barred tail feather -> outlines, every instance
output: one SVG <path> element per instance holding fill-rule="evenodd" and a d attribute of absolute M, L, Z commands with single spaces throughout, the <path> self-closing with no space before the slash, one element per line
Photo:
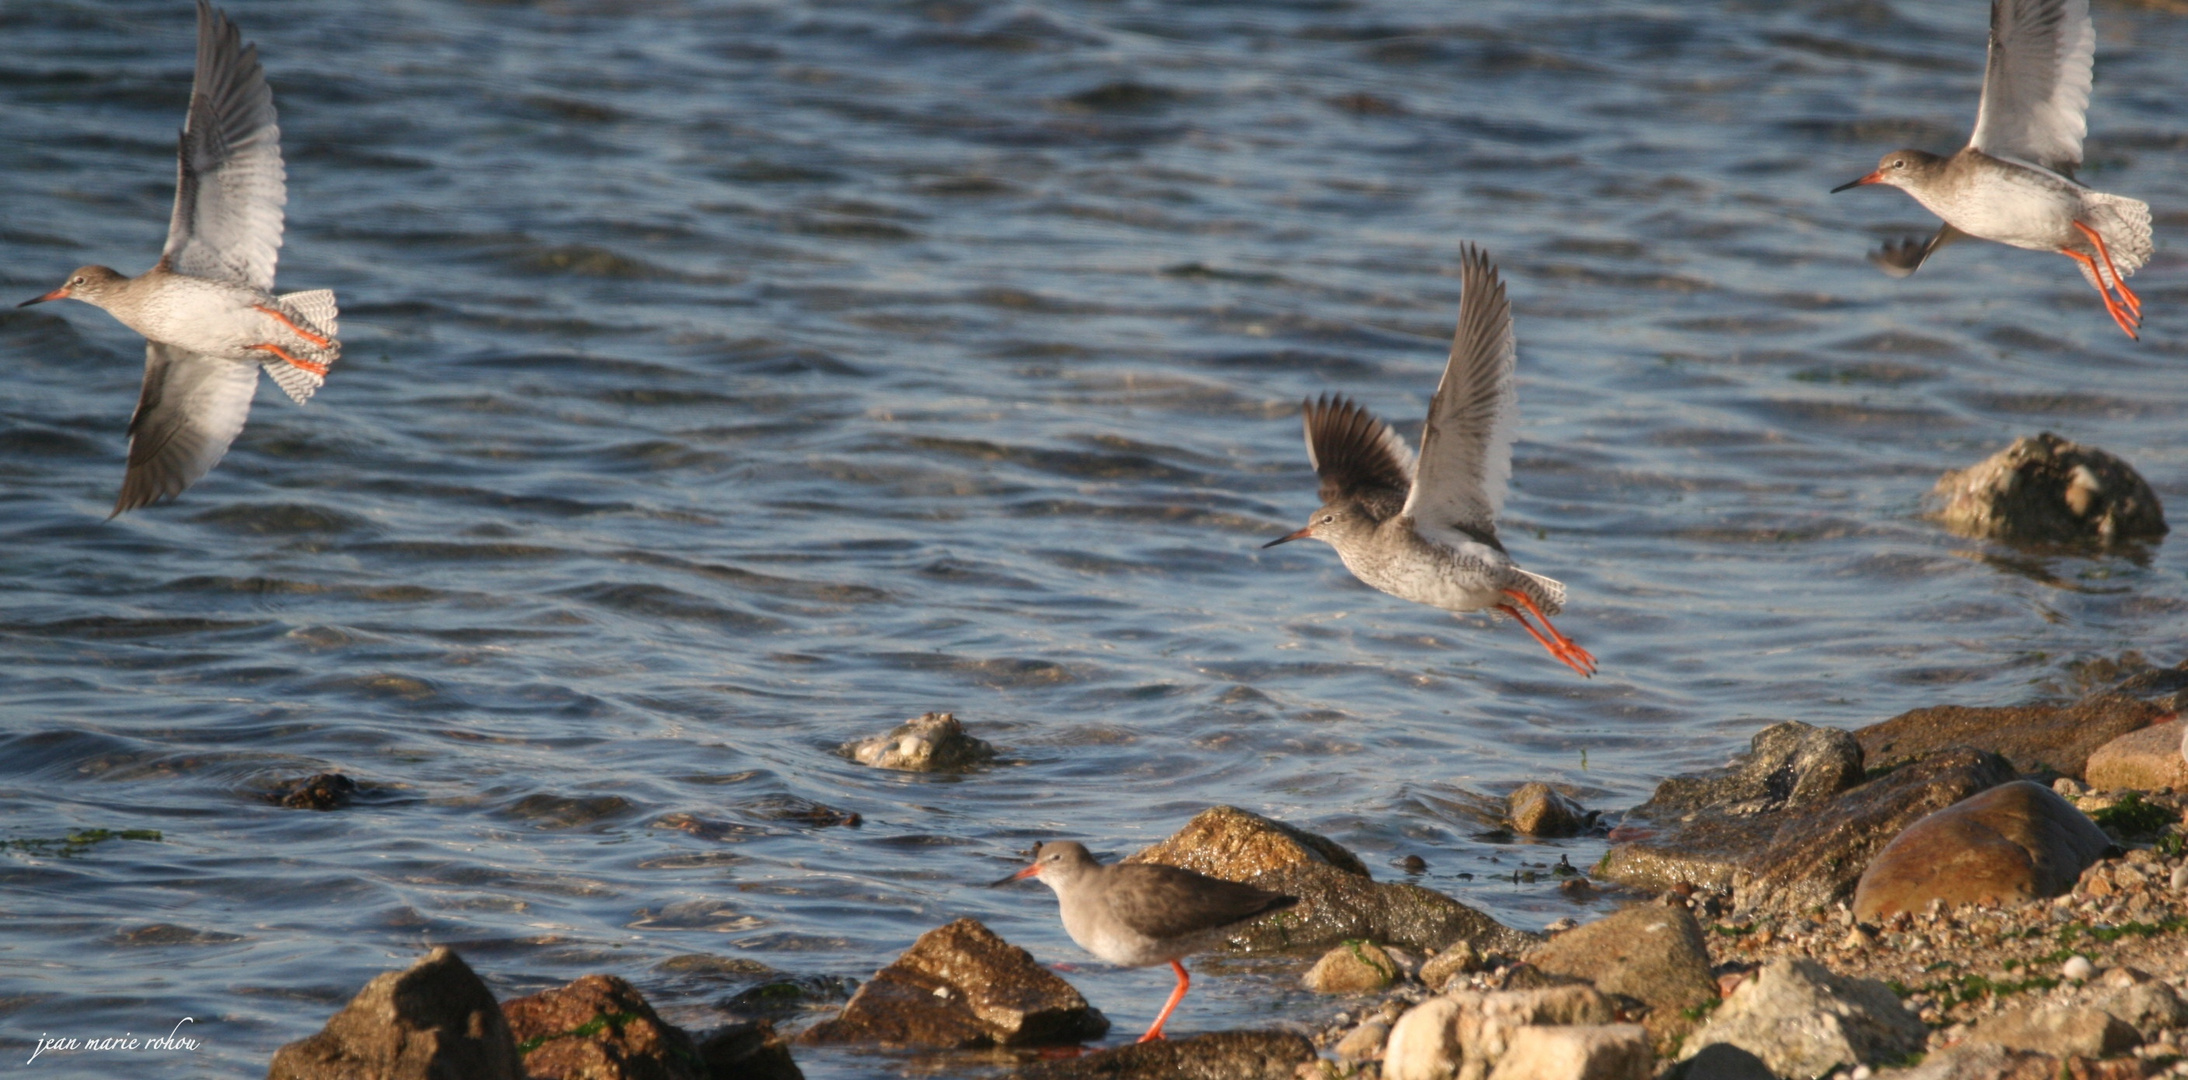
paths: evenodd
<path fill-rule="evenodd" d="M 1524 582 L 1523 586 L 1545 614 L 1554 615 L 1561 613 L 1566 596 L 1566 588 L 1562 583 L 1551 578 L 1514 568 L 1514 572 L 1520 575 Z"/>

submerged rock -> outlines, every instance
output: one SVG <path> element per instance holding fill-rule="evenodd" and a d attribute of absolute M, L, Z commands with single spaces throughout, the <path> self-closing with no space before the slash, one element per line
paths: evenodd
<path fill-rule="evenodd" d="M 1812 960 L 1777 959 L 1765 964 L 1755 976 L 1743 982 L 1687 1041 L 1684 1058 L 1693 1058 L 1710 1044 L 1729 1043 L 1758 1057 L 1778 1076 L 1797 1078 L 1819 1077 L 1838 1067 L 1890 1063 L 1922 1049 L 1928 1032 L 1920 1019 L 1906 1009 L 1889 987 L 1879 981 L 1838 976 Z"/>
<path fill-rule="evenodd" d="M 2113 543 L 2162 537 L 2168 531 L 2157 496 L 2126 461 L 2099 449 L 2081 446 L 2047 432 L 2015 440 L 2009 447 L 1967 469 L 1946 472 L 1931 493 L 1940 502 L 1939 517 L 1950 531 L 1973 538 L 2038 543 Z"/>
<path fill-rule="evenodd" d="M 1160 862 L 1298 897 L 1297 906 L 1238 927 L 1231 940 L 1234 947 L 1252 950 L 1325 948 L 1349 939 L 1369 940 L 1424 951 L 1438 950 L 1462 940 L 1481 950 L 1516 955 L 1538 939 L 1442 894 L 1409 883 L 1375 883 L 1359 860 L 1333 841 L 1233 807 L 1219 806 L 1202 812 L 1174 835 L 1126 858 L 1126 862 Z"/>
<path fill-rule="evenodd" d="M 886 734 L 844 744 L 838 752 L 858 762 L 870 766 L 910 771 L 946 771 L 968 768 L 994 760 L 997 753 L 991 744 L 966 734 L 961 723 L 951 713 L 926 713 L 895 728 Z"/>
<path fill-rule="evenodd" d="M 1312 1042 L 1299 1034 L 1272 1031 L 1224 1031 L 1188 1037 L 1129 1044 L 1074 1058 L 1040 1061 L 1023 1066 L 1015 1075 L 1023 1080 L 1256 1080 L 1296 1080 L 1300 1067 L 1318 1059 Z"/>
<path fill-rule="evenodd" d="M 2184 757 L 2184 734 L 2188 734 L 2188 722 L 2172 719 L 2119 736 L 2099 747 L 2089 755 L 2085 775 L 2090 786 L 2100 790 L 2160 791 L 2168 788 L 2188 792 L 2188 757 Z"/>
<path fill-rule="evenodd" d="M 803 1080 L 803 1074 L 793 1061 L 788 1044 L 775 1030 L 771 1023 L 763 1020 L 733 1024 L 707 1033 L 700 1039 L 698 1049 L 709 1076 L 715 1080 Z"/>
<path fill-rule="evenodd" d="M 2083 871 L 2095 862 L 2111 843 L 2102 830 L 2058 794 L 2031 781 L 2015 781 L 1984 791 L 1920 819 L 1893 839 L 1863 871 L 1852 902 L 1856 917 L 1867 922 L 1904 911 L 1917 912 L 1939 899 L 1949 908 L 1971 903 L 1997 904 L 2058 895 L 2073 888 Z"/>
<path fill-rule="evenodd" d="M 272 1058 L 267 1080 L 350 1080 L 359 1076 L 378 1080 L 440 1080 L 446 1076 L 480 1080 L 525 1080 L 519 1053 L 503 1014 L 487 987 L 451 949 L 439 947 L 406 970 L 377 975 L 315 1035 L 282 1046 Z"/>
<path fill-rule="evenodd" d="M 1545 973 L 1583 978 L 1605 993 L 1638 999 L 1650 1007 L 1645 1025 L 1656 1042 L 1667 1049 L 1693 1024 L 1681 1014 L 1717 997 L 1717 986 L 1700 926 L 1684 906 L 1637 904 L 1552 939 L 1526 957 L 1528 963 Z"/>
<path fill-rule="evenodd" d="M 1570 837 L 1582 831 L 1590 824 L 1589 816 L 1580 804 L 1538 780 L 1524 784 L 1508 796 L 1506 818 L 1514 831 L 1524 835 L 1547 838 Z"/>
<path fill-rule="evenodd" d="M 285 808 L 327 811 L 347 807 L 359 786 L 350 778 L 341 773 L 322 773 L 281 784 L 267 794 L 268 801 Z"/>
<path fill-rule="evenodd" d="M 2023 774 L 2040 775 L 2053 771 L 2080 779 L 2093 752 L 2113 740 L 2148 726 L 2166 713 L 2161 707 L 2118 694 L 2097 694 L 2070 706 L 2034 705 L 1992 707 L 1936 706 L 1916 709 L 1854 732 L 1871 768 L 1891 768 L 1943 749 L 1964 745 L 2001 755 Z"/>
<path fill-rule="evenodd" d="M 583 977 L 564 986 L 505 1002 L 501 1009 L 517 1042 L 527 1080 L 707 1080 L 709 1073 L 697 1043 L 684 1031 L 663 1021 L 636 989 L 619 977 L 594 974 Z"/>
<path fill-rule="evenodd" d="M 858 989 L 838 1017 L 815 1025 L 798 1037 L 801 1043 L 862 1043 L 898 1048 L 954 1049 L 1077 1042 L 1102 1036 L 1110 1025 L 1073 987 L 976 921 L 966 917 L 922 935 L 911 948 Z"/>

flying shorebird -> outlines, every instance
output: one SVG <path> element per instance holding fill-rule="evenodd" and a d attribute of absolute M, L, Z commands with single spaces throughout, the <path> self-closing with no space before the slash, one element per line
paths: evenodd
<path fill-rule="evenodd" d="M 1948 158 L 1909 148 L 1885 154 L 1874 172 L 1833 189 L 1834 193 L 1861 185 L 1884 184 L 1901 188 L 1945 222 L 1926 243 L 1888 244 L 1875 260 L 1894 276 L 1912 275 L 1935 250 L 1966 235 L 2025 249 L 2055 252 L 2075 260 L 2115 321 L 2131 339 L 2137 338 L 2143 306 L 2124 280 L 2147 262 L 2153 250 L 2150 210 L 2144 202 L 2092 190 L 2072 178 L 2081 161 L 2096 43 L 2087 0 L 1993 0 L 1986 72 L 1975 128 L 1969 144 Z"/>
<path fill-rule="evenodd" d="M 99 264 L 80 267 L 59 287 L 20 306 L 71 298 L 102 308 L 147 339 L 146 366 L 139 402 L 129 426 L 130 448 L 125 479 L 112 515 L 175 496 L 214 468 L 245 423 L 262 367 L 298 405 L 308 401 L 340 354 L 334 293 L 325 289 L 275 296 L 270 292 L 283 230 L 285 179 L 274 106 L 256 53 L 224 13 L 198 0 L 196 69 L 191 101 L 180 139 L 177 189 L 168 238 L 158 264 L 134 279 Z"/>
<path fill-rule="evenodd" d="M 1457 331 L 1445 371 L 1428 409 L 1419 462 L 1392 428 L 1345 397 L 1326 394 L 1303 405 L 1308 457 L 1319 477 L 1322 505 L 1303 528 L 1263 545 L 1268 547 L 1308 537 L 1334 546 L 1347 568 L 1361 581 L 1390 595 L 1458 613 L 1491 609 L 1513 618 L 1557 659 L 1587 678 L 1597 669 L 1594 657 L 1552 626 L 1548 617 L 1561 611 L 1566 594 L 1562 583 L 1518 568 L 1499 541 L 1495 529 L 1509 477 L 1516 399 L 1516 347 L 1505 288 L 1484 252 L 1468 244 L 1462 251 L 1462 296 Z M 1543 625 L 1539 632 L 1527 617 L 1530 612 Z"/>
<path fill-rule="evenodd" d="M 1034 850 L 1034 863 L 990 885 L 994 888 L 1033 876 L 1057 893 L 1061 918 L 1072 941 L 1104 961 L 1128 967 L 1145 967 L 1168 962 L 1177 974 L 1177 986 L 1140 1042 L 1161 1038 L 1164 1025 L 1191 985 L 1181 959 L 1219 944 L 1240 924 L 1265 914 L 1295 906 L 1297 898 L 1159 863 L 1100 864 L 1079 842 L 1047 842 Z"/>

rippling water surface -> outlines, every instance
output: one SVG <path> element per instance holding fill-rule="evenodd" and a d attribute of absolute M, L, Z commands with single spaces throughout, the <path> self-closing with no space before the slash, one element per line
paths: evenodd
<path fill-rule="evenodd" d="M 674 2 L 234 2 L 265 58 L 281 112 L 292 192 L 282 285 L 339 290 L 348 354 L 309 409 L 269 392 L 224 465 L 179 502 L 109 521 L 143 347 L 107 316 L 75 304 L 0 313 L 1 823 L 8 841 L 146 828 L 162 838 L 0 852 L 0 1042 L 160 1030 L 188 1014 L 206 1049 L 135 1066 L 145 1075 L 247 1075 L 380 971 L 448 942 L 510 995 L 600 970 L 629 976 L 681 1022 L 705 1027 L 766 972 L 863 979 L 928 927 L 973 914 L 1071 975 L 1128 1035 L 1152 1017 L 1167 976 L 1083 964 L 1042 889 L 979 890 L 1034 839 L 1068 834 L 1121 854 L 1226 801 L 1333 835 L 1390 879 L 1404 854 L 1427 859 L 1425 882 L 1529 928 L 1576 911 L 1548 884 L 1512 884 L 1517 862 L 1594 859 L 1600 840 L 1517 848 L 1484 840 L 1464 801 L 1538 778 L 1577 785 L 1593 807 L 1631 806 L 1665 773 L 1718 763 L 1767 719 L 1854 726 L 1925 703 L 2003 703 L 2074 690 L 2078 662 L 2137 649 L 2170 664 L 2188 627 L 2181 544 L 2106 559 L 2021 552 L 1950 538 L 1920 516 L 1935 475 L 2045 428 L 2128 456 L 2175 507 L 2188 506 L 2188 288 L 2181 279 L 2188 22 L 2103 1 L 2087 180 L 2154 205 L 2162 250 L 2137 284 L 2152 313 L 2145 342 L 2125 341 L 2065 259 L 1967 244 L 1905 282 L 1873 272 L 1864 251 L 1931 220 L 1897 192 L 1824 193 L 1896 145 L 1957 146 L 1973 114 L 1986 16 L 1980 1 L 1666 5 L 1358 0 L 1242 5 L 974 0 L 787 6 Z M 1602 658 L 1601 677 L 1581 682 L 1511 626 L 1414 607 L 1360 587 L 1319 544 L 1257 550 L 1314 506 L 1296 402 L 1338 388 L 1415 430 L 1449 341 L 1464 239 L 1500 258 L 1517 307 L 1523 415 L 1505 537 L 1523 563 L 1572 587 L 1563 627 Z M 187 3 L 0 2 L 0 283 L 27 298 L 84 261 L 142 270 L 163 238 L 194 41 Z M 952 710 L 1006 751 L 993 770 L 942 779 L 863 770 L 831 749 L 927 710 Z M 1325 1015 L 1282 966 L 1200 979 L 1180 1029 Z M 324 815 L 268 806 L 265 788 L 322 769 L 366 784 L 355 808 Z M 803 1053 L 813 1076 L 858 1076 L 898 1066 L 850 1053 Z M 812 802 L 863 814 L 861 828 L 814 828 L 799 815 Z M 107 1074 L 114 1061 L 82 1055 L 35 1066 Z"/>

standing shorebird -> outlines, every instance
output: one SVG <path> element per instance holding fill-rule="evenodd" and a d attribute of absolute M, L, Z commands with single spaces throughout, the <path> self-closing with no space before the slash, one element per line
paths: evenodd
<path fill-rule="evenodd" d="M 1549 615 L 1561 612 L 1566 590 L 1560 582 L 1518 568 L 1497 538 L 1495 524 L 1508 483 L 1516 403 L 1516 347 L 1505 288 L 1486 255 L 1469 244 L 1462 252 L 1462 297 L 1457 331 L 1447 365 L 1429 408 L 1418 462 L 1394 429 L 1345 397 L 1326 394 L 1304 404 L 1305 439 L 1323 502 L 1305 527 L 1262 546 L 1269 547 L 1305 537 L 1334 546 L 1347 568 L 1362 582 L 1391 595 L 1457 613 L 1493 609 L 1518 621 L 1554 657 L 1585 677 L 1596 672 L 1596 659 L 1549 623 Z M 1538 632 L 1525 613 L 1542 622 Z"/>
<path fill-rule="evenodd" d="M 1297 898 L 1207 876 L 1178 867 L 1153 863 L 1099 864 L 1083 845 L 1075 842 L 1047 842 L 1036 848 L 1032 865 L 991 884 L 992 888 L 1034 876 L 1056 893 L 1066 932 L 1081 948 L 1107 962 L 1128 967 L 1145 967 L 1167 962 L 1177 974 L 1177 986 L 1140 1042 L 1161 1038 L 1163 1026 L 1187 992 L 1191 981 L 1180 960 L 1220 943 L 1231 930 L 1247 920 L 1296 905 Z"/>
<path fill-rule="evenodd" d="M 2072 258 L 2101 297 L 2108 313 L 2130 338 L 2138 338 L 2142 304 L 2124 280 L 2150 259 L 2153 247 L 2149 206 L 2141 201 L 2091 190 L 2071 178 L 2081 163 L 2096 39 L 2087 0 L 1993 0 L 1986 72 L 1975 128 L 1969 144 L 1948 158 L 1909 148 L 1885 154 L 1875 171 L 1834 189 L 1834 193 L 1862 185 L 1885 184 L 1904 190 L 1945 222 L 1926 243 L 1888 244 L 1876 259 L 1893 276 L 1911 275 L 1938 248 L 1965 235 Z"/>
<path fill-rule="evenodd" d="M 147 339 L 146 366 L 139 402 L 128 428 L 130 443 L 127 472 L 113 515 L 177 495 L 214 468 L 245 423 L 262 367 L 300 405 L 309 399 L 340 354 L 334 293 L 323 289 L 276 296 L 270 292 L 283 230 L 285 179 L 275 108 L 256 53 L 224 13 L 198 0 L 196 66 L 192 97 L 180 140 L 177 192 L 164 254 L 151 269 L 133 279 L 99 264 L 77 268 L 61 286 L 20 306 L 71 298 L 102 308 Z"/>

